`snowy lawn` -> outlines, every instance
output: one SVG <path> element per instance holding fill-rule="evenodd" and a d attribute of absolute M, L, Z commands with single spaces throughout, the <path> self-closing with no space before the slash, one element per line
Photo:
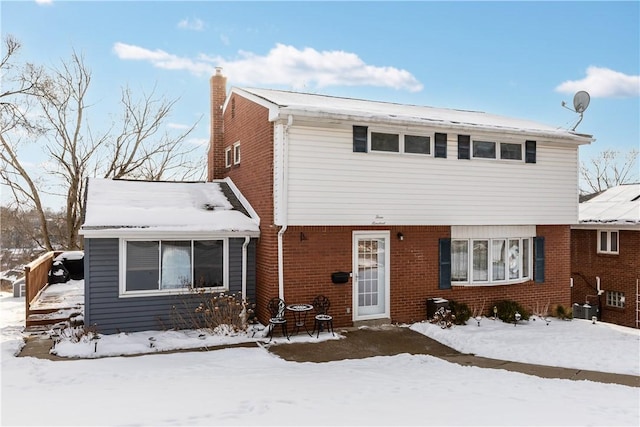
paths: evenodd
<path fill-rule="evenodd" d="M 418 425 L 637 425 L 640 420 L 640 388 L 583 381 L 545 379 L 506 371 L 458 366 L 430 356 L 403 355 L 315 364 L 289 362 L 279 359 L 263 348 L 240 348 L 211 351 L 73 360 L 56 362 L 25 357 L 14 357 L 21 345 L 24 320 L 24 299 L 0 293 L 0 319 L 2 355 L 1 425 Z M 479 328 L 475 323 L 443 330 L 426 322 L 409 326 L 462 351 L 489 357 L 638 375 L 640 342 L 637 330 L 581 321 L 523 322 L 516 327 L 484 318 Z M 60 344 L 57 351 L 70 355 L 127 354 L 182 347 L 197 347 L 251 340 L 245 336 L 229 337 L 206 336 L 201 339 L 196 332 L 147 332 L 102 336 L 94 353 L 94 343 Z M 295 340 L 312 340 L 299 335 Z M 154 337 L 152 349 L 148 337 Z"/>

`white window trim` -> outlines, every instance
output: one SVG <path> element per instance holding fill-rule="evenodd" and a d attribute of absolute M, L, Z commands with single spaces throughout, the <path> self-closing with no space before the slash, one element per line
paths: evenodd
<path fill-rule="evenodd" d="M 467 254 L 468 258 L 467 265 L 467 281 L 455 281 L 452 279 L 451 286 L 496 286 L 518 284 L 533 280 L 533 237 L 511 237 L 481 237 L 459 238 L 452 238 L 451 241 L 467 241 Z M 519 266 L 520 276 L 516 279 L 510 279 L 508 268 L 505 271 L 505 280 L 493 280 L 493 273 L 492 253 L 494 240 L 506 240 L 508 249 L 508 244 L 509 240 L 519 240 Z M 488 252 L 487 257 L 488 261 L 487 280 L 481 281 L 477 280 L 473 280 L 473 241 L 484 240 L 488 241 Z M 527 258 L 528 272 L 528 276 L 523 276 L 523 240 L 529 240 L 529 252 Z"/>
<path fill-rule="evenodd" d="M 231 147 L 226 147 L 225 150 L 225 166 L 226 168 L 230 168 L 231 167 L 232 159 Z"/>
<path fill-rule="evenodd" d="M 126 253 L 128 241 L 151 241 L 174 240 L 198 241 L 203 240 L 219 240 L 223 241 L 223 286 L 219 287 L 196 288 L 205 292 L 216 293 L 229 291 L 229 238 L 209 238 L 205 237 L 201 238 L 180 238 L 170 237 L 166 238 L 154 237 L 145 237 L 143 238 L 119 238 L 119 296 L 124 298 L 133 297 L 163 296 L 172 295 L 180 295 L 187 294 L 193 291 L 194 287 L 189 287 L 168 289 L 146 290 L 127 291 L 126 286 Z"/>
<path fill-rule="evenodd" d="M 240 164 L 241 160 L 240 142 L 237 142 L 233 144 L 233 164 L 236 165 Z"/>
<path fill-rule="evenodd" d="M 619 230 L 609 230 L 597 229 L 597 253 L 608 254 L 619 254 L 620 244 L 620 235 Z M 616 233 L 617 241 L 617 250 L 612 252 L 611 247 L 611 233 Z M 601 239 L 602 233 L 606 233 L 606 250 L 601 250 Z"/>
<path fill-rule="evenodd" d="M 409 131 L 405 132 L 401 132 L 393 130 L 374 128 L 368 128 L 367 143 L 367 149 L 369 153 L 375 153 L 388 155 L 399 154 L 404 154 L 412 156 L 433 157 L 434 149 L 434 134 L 431 134 L 423 132 L 413 132 Z M 380 133 L 398 135 L 399 139 L 399 144 L 398 151 L 390 151 L 376 150 L 372 148 L 372 133 Z M 405 135 L 424 137 L 429 137 L 429 154 L 417 153 L 407 153 L 405 150 Z"/>

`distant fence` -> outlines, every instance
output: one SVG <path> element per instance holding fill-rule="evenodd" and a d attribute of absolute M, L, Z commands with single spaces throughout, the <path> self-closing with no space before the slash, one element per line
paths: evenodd
<path fill-rule="evenodd" d="M 48 275 L 53 263 L 53 259 L 63 252 L 61 251 L 52 251 L 44 254 L 24 267 L 25 281 L 25 289 L 26 317 L 30 316 L 30 305 L 40 292 L 48 283 Z"/>

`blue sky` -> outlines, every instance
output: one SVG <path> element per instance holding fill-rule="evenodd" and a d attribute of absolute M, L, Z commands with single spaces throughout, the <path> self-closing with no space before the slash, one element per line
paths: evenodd
<path fill-rule="evenodd" d="M 70 57 L 72 50 L 83 54 L 93 76 L 90 98 L 95 105 L 90 117 L 93 123 L 110 114 L 116 114 L 120 88 L 127 85 L 135 91 L 156 91 L 171 98 L 180 97 L 170 121 L 173 127 L 188 126 L 201 119 L 189 143 L 205 143 L 209 136 L 209 79 L 216 66 L 222 66 L 230 86 L 266 87 L 403 103 L 475 110 L 532 120 L 569 129 L 576 123 L 579 115 L 561 106 L 563 100 L 571 107 L 574 93 L 581 89 L 591 93 L 591 103 L 576 131 L 594 135 L 596 142 L 579 150 L 583 161 L 608 148 L 630 151 L 640 145 L 640 2 L 314 2 L 124 1 L 118 2 L 4 1 L 0 4 L 2 35 L 11 34 L 23 44 L 20 59 L 53 66 Z"/>

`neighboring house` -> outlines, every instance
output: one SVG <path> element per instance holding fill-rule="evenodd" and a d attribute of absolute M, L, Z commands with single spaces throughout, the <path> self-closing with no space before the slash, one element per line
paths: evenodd
<path fill-rule="evenodd" d="M 414 322 L 426 319 L 426 299 L 435 297 L 464 302 L 487 313 L 491 304 L 500 299 L 517 300 L 527 308 L 571 304 L 570 225 L 577 223 L 578 199 L 578 148 L 593 141 L 593 137 L 537 123 L 478 112 L 407 105 L 265 89 L 233 88 L 226 93 L 226 79 L 219 68 L 211 80 L 212 135 L 209 156 L 209 180 L 230 177 L 261 217 L 261 232 L 256 253 L 257 304 L 260 321 L 267 322 L 266 304 L 270 297 L 281 296 L 289 303 L 310 302 L 318 293 L 330 297 L 335 326 L 349 326 L 364 321 Z"/>
<path fill-rule="evenodd" d="M 640 277 L 640 184 L 627 184 L 610 188 L 579 204 L 579 222 L 571 227 L 572 276 L 573 280 L 572 297 L 574 303 L 599 307 L 599 318 L 603 321 L 636 328 L 640 327 L 640 313 L 638 288 Z"/>
<path fill-rule="evenodd" d="M 248 300 L 254 300 L 256 291 L 255 268 L 256 241 L 259 236 L 259 218 L 229 179 L 212 182 L 160 182 L 96 179 L 90 178 L 87 185 L 85 217 L 80 233 L 84 236 L 85 325 L 96 325 L 100 333 L 109 333 L 172 328 L 179 314 L 185 318 L 193 316 L 198 290 L 239 294 Z"/>

